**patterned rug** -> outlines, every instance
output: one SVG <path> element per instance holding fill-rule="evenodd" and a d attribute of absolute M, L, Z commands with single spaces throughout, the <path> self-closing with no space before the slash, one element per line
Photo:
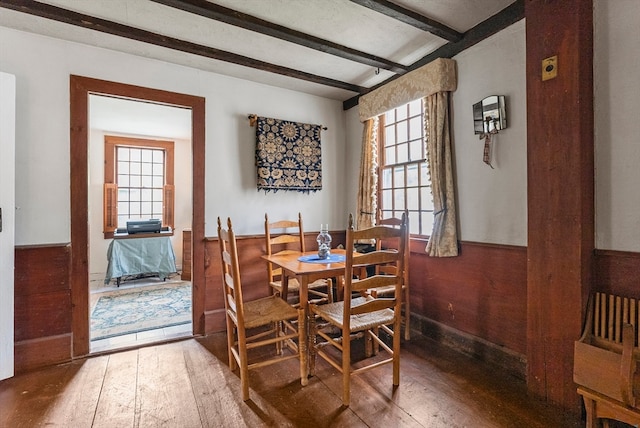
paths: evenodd
<path fill-rule="evenodd" d="M 191 282 L 179 282 L 170 284 L 144 287 L 127 291 L 114 292 L 99 298 L 91 314 L 90 320 L 90 333 L 92 341 L 142 331 L 190 323 L 192 319 L 191 298 Z"/>

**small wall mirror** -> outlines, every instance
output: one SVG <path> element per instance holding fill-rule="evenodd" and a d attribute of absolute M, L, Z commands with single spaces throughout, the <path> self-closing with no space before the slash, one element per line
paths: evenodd
<path fill-rule="evenodd" d="M 485 98 L 481 101 L 473 105 L 474 133 L 476 134 L 495 133 L 507 127 L 505 100 L 505 96 L 492 95 Z"/>

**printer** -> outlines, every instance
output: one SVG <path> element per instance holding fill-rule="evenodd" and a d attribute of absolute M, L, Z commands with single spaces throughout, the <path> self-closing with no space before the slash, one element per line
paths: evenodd
<path fill-rule="evenodd" d="M 131 235 L 131 234 L 142 233 L 160 233 L 161 229 L 161 221 L 158 219 L 151 219 L 147 220 L 139 220 L 127 221 L 126 225 L 127 233 Z"/>

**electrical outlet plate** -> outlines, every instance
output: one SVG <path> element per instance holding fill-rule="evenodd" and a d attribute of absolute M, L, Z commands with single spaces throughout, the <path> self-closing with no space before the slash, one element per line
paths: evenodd
<path fill-rule="evenodd" d="M 542 81 L 550 80 L 557 77 L 557 66 L 558 68 L 557 59 L 557 55 L 542 60 Z"/>

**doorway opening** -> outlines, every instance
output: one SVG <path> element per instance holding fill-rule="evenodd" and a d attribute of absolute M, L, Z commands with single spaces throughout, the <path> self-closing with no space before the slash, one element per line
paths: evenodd
<path fill-rule="evenodd" d="M 94 154 L 90 142 L 91 133 L 89 104 L 91 95 L 98 95 L 123 100 L 134 100 L 138 102 L 184 109 L 190 112 L 190 134 L 191 194 L 190 242 L 191 310 L 191 335 L 203 335 L 205 330 L 204 319 L 204 176 L 205 99 L 200 97 L 72 75 L 70 79 L 71 129 L 70 153 L 71 165 L 71 272 L 70 279 L 72 311 L 73 358 L 80 357 L 90 353 L 90 279 L 92 254 L 90 244 L 95 240 L 90 226 L 93 213 L 90 208 L 95 189 L 90 188 L 91 179 L 89 161 Z M 97 192 L 102 196 L 102 188 Z"/>
<path fill-rule="evenodd" d="M 191 169 L 191 109 L 97 94 L 89 94 L 89 105 L 89 237 L 90 353 L 100 352 L 178 338 L 192 335 L 191 297 L 190 258 L 182 257 L 191 250 L 183 247 L 191 244 L 181 236 L 191 229 L 192 208 Z M 149 228 L 153 233 L 129 233 L 128 224 Z"/>

